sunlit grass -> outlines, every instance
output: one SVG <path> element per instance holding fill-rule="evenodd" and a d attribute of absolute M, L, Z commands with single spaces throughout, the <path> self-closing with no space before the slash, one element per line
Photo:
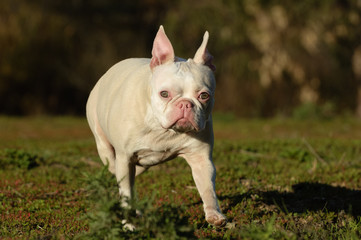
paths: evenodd
<path fill-rule="evenodd" d="M 122 232 L 122 236 L 147 238 L 165 236 L 192 238 L 231 239 L 237 238 L 252 239 L 360 239 L 361 211 L 361 139 L 361 127 L 357 119 L 311 120 L 306 121 L 281 119 L 259 120 L 243 120 L 219 115 L 214 118 L 215 136 L 214 160 L 217 170 L 217 192 L 222 210 L 229 220 L 229 224 L 223 229 L 214 228 L 205 222 L 200 198 L 193 181 L 190 169 L 184 160 L 179 158 L 153 168 L 136 179 L 138 206 L 144 212 L 143 219 L 132 218 L 142 231 L 136 233 Z M 118 208 L 107 209 L 102 202 L 113 197 L 118 201 L 116 187 L 98 189 L 108 194 L 92 195 L 90 187 L 93 183 L 84 174 L 95 177 L 101 173 L 102 166 L 98 158 L 94 142 L 84 118 L 16 118 L 0 117 L 0 162 L 2 166 L 0 170 L 0 238 L 11 239 L 79 237 L 89 236 L 106 237 L 102 233 L 117 233 L 123 231 L 117 217 L 122 210 Z M 87 218 L 93 216 L 116 216 L 109 224 L 104 224 L 101 218 Z M 108 176 L 97 180 L 100 185 L 115 180 Z M 101 228 L 100 235 L 94 235 L 94 230 Z M 161 227 L 167 225 L 167 230 Z"/>

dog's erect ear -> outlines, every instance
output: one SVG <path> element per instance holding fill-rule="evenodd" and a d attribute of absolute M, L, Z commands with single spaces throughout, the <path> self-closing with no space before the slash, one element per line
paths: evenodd
<path fill-rule="evenodd" d="M 208 40 L 209 38 L 209 34 L 207 30 L 204 35 L 202 44 L 201 45 L 197 51 L 194 57 L 194 62 L 199 64 L 203 64 L 207 66 L 213 71 L 217 70 L 216 69 L 216 68 L 212 63 L 213 57 L 208 51 L 206 47 L 207 47 Z"/>
<path fill-rule="evenodd" d="M 150 64 L 150 68 L 153 70 L 156 66 L 172 61 L 174 61 L 175 56 L 174 55 L 174 51 L 171 43 L 165 33 L 163 26 L 160 26 L 153 43 L 152 56 L 152 58 Z"/>

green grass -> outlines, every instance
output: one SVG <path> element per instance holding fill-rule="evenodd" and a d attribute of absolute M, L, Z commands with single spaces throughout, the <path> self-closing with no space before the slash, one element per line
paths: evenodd
<path fill-rule="evenodd" d="M 90 239 L 193 239 L 201 238 L 220 239 L 361 239 L 361 124 L 359 120 L 350 118 L 327 120 L 290 120 L 282 119 L 260 120 L 238 120 L 231 116 L 217 114 L 214 121 L 215 137 L 214 161 L 217 169 L 217 192 L 222 210 L 231 222 L 224 228 L 214 228 L 205 222 L 201 201 L 192 179 L 190 169 L 183 159 L 177 159 L 155 167 L 136 179 L 137 201 L 131 204 L 142 211 L 142 215 L 136 214 L 132 210 L 120 208 L 115 179 L 105 171 L 97 155 L 95 144 L 85 119 L 81 118 L 58 117 L 18 118 L 0 117 L 0 239 L 62 239 L 67 238 Z M 137 227 L 134 232 L 125 231 L 121 219 L 127 219 Z"/>

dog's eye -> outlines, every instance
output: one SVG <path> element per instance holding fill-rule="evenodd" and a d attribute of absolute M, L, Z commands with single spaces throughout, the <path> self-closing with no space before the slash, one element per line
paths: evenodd
<path fill-rule="evenodd" d="M 164 98 L 168 98 L 169 96 L 169 95 L 168 91 L 161 91 L 160 94 L 160 96 Z"/>
<path fill-rule="evenodd" d="M 207 100 L 210 96 L 208 93 L 204 92 L 202 92 L 199 96 L 200 99 L 203 100 Z"/>

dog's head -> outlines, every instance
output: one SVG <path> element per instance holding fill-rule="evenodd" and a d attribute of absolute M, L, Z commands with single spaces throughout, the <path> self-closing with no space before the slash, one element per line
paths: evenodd
<path fill-rule="evenodd" d="M 156 36 L 154 41 L 150 66 L 152 73 L 150 81 L 152 81 L 151 88 L 151 105 L 153 113 L 163 128 L 168 129 L 172 129 L 178 132 L 197 132 L 204 129 L 208 120 L 209 120 L 214 103 L 215 85 L 215 80 L 213 72 L 215 68 L 212 64 L 212 57 L 207 50 L 206 47 L 208 40 L 208 32 L 204 33 L 203 41 L 196 53 L 193 59 L 186 60 L 175 57 L 172 45 L 166 35 L 162 26 L 161 26 Z"/>

